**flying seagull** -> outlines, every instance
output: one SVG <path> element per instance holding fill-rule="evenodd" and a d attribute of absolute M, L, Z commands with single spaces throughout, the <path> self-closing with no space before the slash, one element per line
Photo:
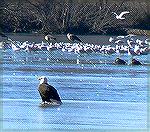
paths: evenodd
<path fill-rule="evenodd" d="M 74 40 L 81 42 L 82 42 L 76 35 L 68 33 L 67 36 L 67 38 L 71 41 L 76 41 Z"/>
<path fill-rule="evenodd" d="M 120 15 L 116 14 L 118 13 L 113 12 L 111 12 L 115 14 L 117 19 L 121 19 L 122 20 L 126 18 L 124 17 L 123 16 L 123 15 L 129 13 L 129 11 L 124 11 L 123 13 L 122 11 Z"/>
<path fill-rule="evenodd" d="M 55 88 L 47 83 L 47 78 L 44 76 L 42 76 L 38 78 L 40 80 L 40 84 L 39 85 L 38 90 L 42 99 L 42 103 L 40 104 L 44 105 L 42 104 L 47 104 L 55 102 L 55 103 L 60 104 L 62 103 L 57 91 Z"/>

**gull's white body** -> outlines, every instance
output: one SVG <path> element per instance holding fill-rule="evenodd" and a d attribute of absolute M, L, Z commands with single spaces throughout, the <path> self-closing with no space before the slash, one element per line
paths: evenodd
<path fill-rule="evenodd" d="M 121 19 L 121 20 L 126 18 L 122 16 L 125 14 L 128 14 L 130 12 L 128 11 L 124 11 L 123 13 L 122 11 L 120 15 L 116 14 L 118 13 L 113 12 L 111 12 L 115 14 L 117 19 Z"/>

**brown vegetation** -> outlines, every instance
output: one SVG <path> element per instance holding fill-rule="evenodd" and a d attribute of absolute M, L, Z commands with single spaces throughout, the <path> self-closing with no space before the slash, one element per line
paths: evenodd
<path fill-rule="evenodd" d="M 146 30 L 134 29 L 128 29 L 127 32 L 129 34 L 142 35 L 146 36 L 150 36 L 150 30 Z"/>
<path fill-rule="evenodd" d="M 94 33 L 99 34 L 126 34 L 126 28 L 131 28 L 146 29 L 150 30 L 150 26 L 148 22 L 150 21 L 150 4 L 149 0 L 141 0 L 143 1 L 135 0 L 97 0 L 93 1 L 79 0 L 65 0 L 60 2 L 59 0 L 5 0 L 1 0 L 0 7 L 0 30 L 4 32 L 30 32 L 49 33 L 60 33 L 73 32 L 77 34 L 90 34 Z M 112 12 L 120 13 L 123 11 L 127 11 L 131 12 L 127 15 L 125 15 L 126 19 L 124 20 L 117 20 Z"/>

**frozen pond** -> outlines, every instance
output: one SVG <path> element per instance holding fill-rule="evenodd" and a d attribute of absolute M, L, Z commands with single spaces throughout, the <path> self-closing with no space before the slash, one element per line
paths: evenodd
<path fill-rule="evenodd" d="M 27 52 L 14 52 L 10 49 L 6 50 L 1 50 L 2 55 L 1 64 L 0 62 L 2 73 L 2 82 L 3 86 L 1 87 L 2 97 L 1 101 L 2 107 L 2 114 L 1 121 L 3 130 L 23 130 L 21 129 L 30 130 L 49 130 L 50 132 L 57 131 L 83 130 L 90 131 L 106 129 L 137 129 L 141 130 L 147 128 L 148 113 L 147 113 L 148 77 L 148 65 L 134 66 L 126 65 L 122 66 L 111 64 L 117 56 L 115 55 L 103 55 L 95 53 L 87 54 L 77 54 L 59 51 L 53 51 L 49 52 L 45 51 L 37 51 L 29 53 Z M 37 90 L 39 82 L 36 77 L 42 75 L 47 76 L 49 84 L 53 85 L 58 91 L 61 97 L 63 103 L 61 106 L 44 108 L 39 107 L 41 99 Z M 147 59 L 150 55 L 143 55 L 136 58 L 145 64 L 150 64 Z M 122 58 L 127 61 L 130 59 L 126 53 Z M 101 37 L 107 42 L 109 37 Z M 79 59 L 81 63 L 77 64 L 77 59 Z M 94 41 L 99 41 L 100 37 Z"/>

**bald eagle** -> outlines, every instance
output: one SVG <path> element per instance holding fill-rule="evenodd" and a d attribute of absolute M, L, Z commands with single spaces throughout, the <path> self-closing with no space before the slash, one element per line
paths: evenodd
<path fill-rule="evenodd" d="M 42 76 L 38 78 L 40 80 L 40 84 L 39 85 L 38 90 L 42 99 L 42 103 L 41 104 L 51 103 L 56 102 L 54 103 L 61 104 L 62 103 L 57 91 L 55 88 L 47 83 L 47 78 L 44 76 Z"/>
<path fill-rule="evenodd" d="M 81 42 L 82 42 L 76 35 L 68 33 L 67 36 L 67 38 L 71 41 L 76 41 L 74 40 Z"/>
<path fill-rule="evenodd" d="M 51 35 L 46 35 L 45 38 L 46 41 L 48 42 L 52 40 L 56 41 L 56 37 L 55 37 Z"/>
<path fill-rule="evenodd" d="M 117 57 L 114 63 L 120 65 L 126 65 L 127 63 L 123 60 L 118 57 Z"/>
<path fill-rule="evenodd" d="M 131 65 L 141 65 L 143 64 L 139 61 L 135 59 L 132 59 L 131 61 Z"/>

